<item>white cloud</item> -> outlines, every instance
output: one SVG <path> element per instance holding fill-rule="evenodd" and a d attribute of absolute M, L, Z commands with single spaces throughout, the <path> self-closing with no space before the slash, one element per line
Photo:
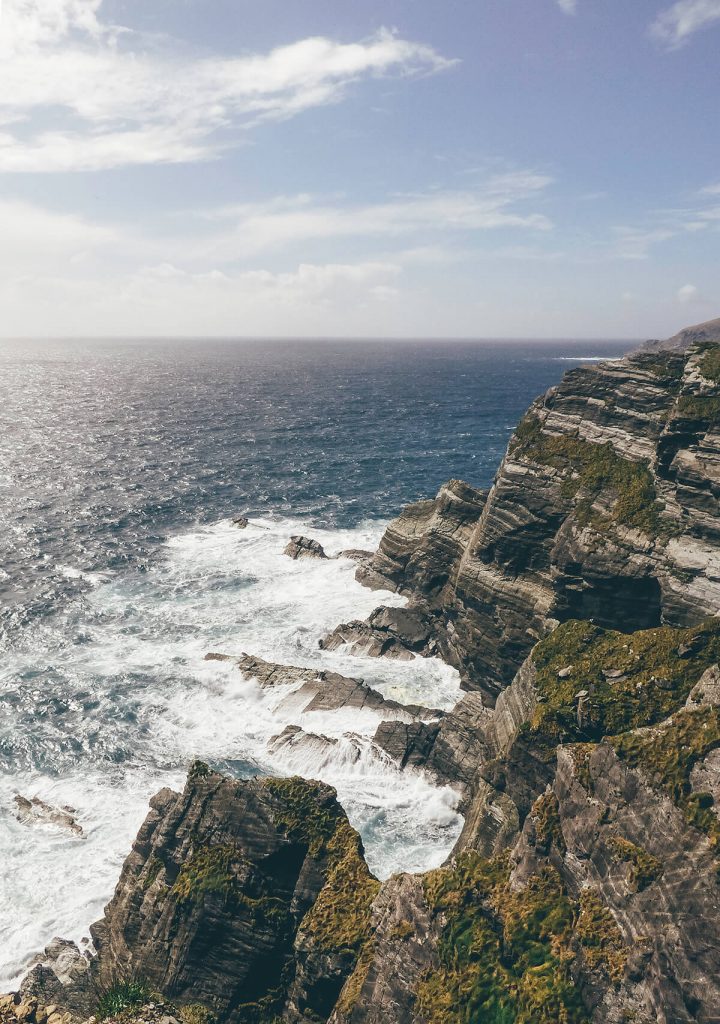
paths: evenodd
<path fill-rule="evenodd" d="M 268 203 L 239 205 L 205 212 L 204 216 L 211 221 L 223 222 L 225 227 L 206 237 L 205 245 L 207 258 L 231 261 L 258 252 L 316 240 L 346 238 L 403 237 L 417 233 L 425 246 L 427 234 L 442 232 L 475 232 L 499 229 L 526 229 L 534 232 L 550 230 L 552 223 L 545 214 L 523 208 L 527 202 L 538 197 L 552 182 L 549 177 L 529 172 L 517 172 L 492 178 L 474 190 L 446 190 L 395 197 L 381 203 L 365 205 L 320 202 L 308 196 L 280 197 Z"/>
<path fill-rule="evenodd" d="M 678 300 L 681 304 L 688 305 L 697 302 L 700 294 L 696 285 L 688 284 L 679 289 L 677 293 Z"/>
<path fill-rule="evenodd" d="M 102 21 L 102 0 L 0 0 L 0 125 L 0 171 L 35 172 L 93 170 L 136 164 L 173 163 L 211 158 L 238 141 L 238 133 L 264 120 L 289 118 L 311 108 L 340 101 L 351 85 L 362 79 L 436 72 L 452 65 L 429 46 L 405 40 L 386 29 L 361 42 L 341 43 L 325 38 L 307 38 L 264 54 L 229 58 L 198 57 L 148 44 L 136 34 Z M 52 112 L 53 130 L 34 128 L 33 118 L 40 121 Z"/>
<path fill-rule="evenodd" d="M 671 49 L 675 49 L 683 45 L 695 33 L 712 25 L 720 20 L 720 0 L 679 0 L 670 7 L 660 13 L 651 27 L 651 33 L 661 42 Z"/>
<path fill-rule="evenodd" d="M 571 15 L 576 13 L 577 7 L 577 0 L 557 0 L 558 6 L 567 14 Z"/>

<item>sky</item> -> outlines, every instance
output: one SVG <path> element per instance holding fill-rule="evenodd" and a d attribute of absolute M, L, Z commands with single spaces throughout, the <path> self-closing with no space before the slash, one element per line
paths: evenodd
<path fill-rule="evenodd" d="M 720 0 L 92 0 L 0 0 L 0 336 L 150 336 L 600 338 L 666 337 L 685 325 L 720 316 Z"/>

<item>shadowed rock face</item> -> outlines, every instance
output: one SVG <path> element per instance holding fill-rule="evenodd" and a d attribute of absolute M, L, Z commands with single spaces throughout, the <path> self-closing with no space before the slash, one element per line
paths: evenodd
<path fill-rule="evenodd" d="M 535 642 L 561 621 L 582 617 L 614 629 L 643 629 L 665 622 L 684 626 L 720 609 L 720 386 L 715 365 L 719 346 L 705 345 L 680 353 L 640 353 L 626 360 L 570 371 L 559 385 L 534 404 L 517 429 L 488 498 L 453 480 L 433 501 L 410 506 L 388 529 L 370 566 L 358 569 L 358 580 L 372 586 L 389 586 L 409 596 L 411 605 L 430 613 L 442 656 L 460 669 L 465 688 L 482 690 L 490 704 L 511 680 Z"/>
<path fill-rule="evenodd" d="M 283 1012 L 286 1020 L 303 1019 L 305 1014 L 329 1015 L 342 983 L 354 966 L 357 947 L 365 934 L 365 916 L 378 887 L 366 868 L 358 835 L 349 825 L 329 786 L 297 780 L 257 780 L 236 783 L 196 764 L 183 794 L 164 790 L 155 797 L 103 919 L 91 929 L 98 954 L 92 970 L 99 990 L 110 988 L 120 977 L 141 977 L 152 988 L 178 1004 L 201 1004 L 224 1021 L 266 1021 Z M 344 886 L 353 888 L 351 897 L 341 896 Z"/>

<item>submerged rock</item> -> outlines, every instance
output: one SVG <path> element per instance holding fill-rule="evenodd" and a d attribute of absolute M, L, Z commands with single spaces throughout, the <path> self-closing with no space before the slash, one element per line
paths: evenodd
<path fill-rule="evenodd" d="M 302 536 L 292 536 L 283 553 L 294 560 L 309 558 L 313 558 L 323 560 L 328 558 L 322 546 L 316 540 Z"/>
<path fill-rule="evenodd" d="M 21 795 L 15 795 L 14 800 L 16 807 L 15 817 L 23 824 L 32 825 L 52 825 L 69 832 L 79 837 L 83 837 L 84 833 L 75 816 L 78 812 L 73 808 L 67 806 L 58 808 L 46 803 L 38 797 L 26 798 Z"/>

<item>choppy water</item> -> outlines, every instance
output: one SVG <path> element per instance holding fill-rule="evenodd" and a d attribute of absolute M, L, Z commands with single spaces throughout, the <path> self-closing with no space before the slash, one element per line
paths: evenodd
<path fill-rule="evenodd" d="M 339 622 L 366 615 L 380 602 L 402 604 L 398 596 L 369 593 L 355 583 L 352 561 L 292 562 L 281 554 L 291 532 L 312 533 L 333 553 L 347 547 L 375 547 L 387 520 L 407 501 L 432 494 L 451 475 L 481 486 L 489 484 L 515 422 L 535 395 L 557 380 L 573 361 L 619 354 L 627 345 L 363 343 L 0 343 L 0 990 L 10 984 L 30 955 L 56 934 L 79 939 L 108 899 L 151 794 L 164 785 L 180 786 L 188 764 L 196 755 L 242 778 L 258 771 L 302 774 L 332 783 L 365 841 L 369 861 L 379 876 L 441 864 L 461 828 L 452 791 L 435 787 L 421 775 L 401 774 L 370 745 L 378 715 L 300 715 L 282 691 L 264 692 L 227 665 L 202 660 L 209 650 L 253 654 L 291 664 L 320 665 L 363 678 L 394 699 L 450 708 L 459 695 L 456 673 L 439 662 L 387 663 L 319 652 L 316 641 Z M 12 814 L 16 793 L 76 808 L 87 838 L 20 824 Z M 338 740 L 329 753 L 272 755 L 267 742 L 290 723 Z M 228 519 L 242 512 L 254 520 L 248 531 L 237 531 Z"/>

